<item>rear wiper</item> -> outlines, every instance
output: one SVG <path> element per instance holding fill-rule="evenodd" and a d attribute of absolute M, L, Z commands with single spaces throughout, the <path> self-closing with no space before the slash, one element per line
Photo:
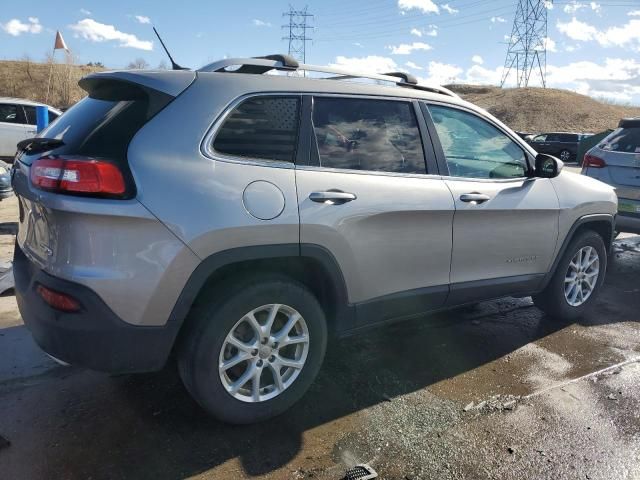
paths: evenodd
<path fill-rule="evenodd" d="M 23 152 L 27 154 L 34 154 L 43 152 L 57 148 L 64 145 L 63 140 L 41 137 L 35 137 L 20 141 L 17 145 L 18 153 Z"/>

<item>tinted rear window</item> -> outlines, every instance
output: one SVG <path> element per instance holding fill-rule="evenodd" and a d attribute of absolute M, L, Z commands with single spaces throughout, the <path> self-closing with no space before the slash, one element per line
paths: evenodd
<path fill-rule="evenodd" d="M 47 127 L 40 136 L 64 141 L 64 146 L 58 148 L 52 153 L 102 158 L 118 161 L 125 161 L 129 143 L 138 130 L 156 113 L 168 103 L 172 97 L 162 93 L 143 89 L 135 85 L 125 87 L 117 86 L 110 89 L 108 85 L 100 84 L 91 94 L 80 101 Z M 20 159 L 23 163 L 30 164 L 37 156 L 24 155 Z M 110 82 L 113 86 L 119 82 Z"/>
<path fill-rule="evenodd" d="M 604 150 L 617 152 L 632 153 L 640 153 L 640 127 L 636 128 L 620 128 L 616 130 L 603 140 L 603 141 L 598 147 Z"/>
<path fill-rule="evenodd" d="M 245 101 L 235 108 L 227 118 L 218 132 L 213 143 L 213 148 L 218 152 L 236 156 L 293 162 L 295 155 L 298 135 L 300 102 L 298 97 L 269 97 L 254 97 Z"/>

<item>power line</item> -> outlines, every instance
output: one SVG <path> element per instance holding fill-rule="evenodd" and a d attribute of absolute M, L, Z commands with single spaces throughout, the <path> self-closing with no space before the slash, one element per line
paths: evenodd
<path fill-rule="evenodd" d="M 510 38 L 500 86 L 504 85 L 512 71 L 515 70 L 518 88 L 528 86 L 533 71 L 539 72 L 542 86 L 546 88 L 546 68 L 547 22 L 548 2 L 544 0 L 519 0 Z"/>
<path fill-rule="evenodd" d="M 307 36 L 307 30 L 312 30 L 314 27 L 307 24 L 308 20 L 313 19 L 313 15 L 307 12 L 307 6 L 301 10 L 296 10 L 291 5 L 288 12 L 283 13 L 283 17 L 289 16 L 289 23 L 281 27 L 288 32 L 288 36 L 283 37 L 283 40 L 288 40 L 288 54 L 293 57 L 304 63 L 306 62 L 306 43 L 312 39 Z"/>

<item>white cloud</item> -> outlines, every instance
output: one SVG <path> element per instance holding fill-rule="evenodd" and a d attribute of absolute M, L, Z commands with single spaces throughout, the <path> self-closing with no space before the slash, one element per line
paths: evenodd
<path fill-rule="evenodd" d="M 28 21 L 24 23 L 18 19 L 12 19 L 4 24 L 0 24 L 0 28 L 10 35 L 14 36 L 18 36 L 24 33 L 28 33 L 37 34 L 42 31 L 42 26 L 40 23 L 38 18 L 34 17 L 28 17 Z"/>
<path fill-rule="evenodd" d="M 546 47 L 547 52 L 551 52 L 552 53 L 557 52 L 557 47 L 556 42 L 552 39 L 548 37 L 546 37 L 543 41 Z M 535 50 L 542 51 L 543 47 L 541 45 L 540 47 L 536 47 Z"/>
<path fill-rule="evenodd" d="M 487 85 L 500 85 L 503 67 L 498 67 L 493 70 L 484 67 L 480 65 L 474 65 L 468 69 L 466 73 L 465 83 Z"/>
<path fill-rule="evenodd" d="M 474 55 L 472 58 L 472 62 L 477 64 L 482 65 L 484 62 L 483 58 L 479 55 Z"/>
<path fill-rule="evenodd" d="M 584 22 L 580 21 L 573 17 L 570 22 L 564 22 L 558 21 L 556 25 L 559 31 L 574 40 L 581 41 L 588 41 L 594 39 L 598 32 L 596 28 Z"/>
<path fill-rule="evenodd" d="M 429 25 L 429 29 L 424 29 L 412 28 L 410 32 L 410 34 L 414 35 L 418 37 L 427 36 L 436 37 L 438 34 L 437 26 L 433 25 Z"/>
<path fill-rule="evenodd" d="M 410 61 L 408 61 L 404 64 L 409 68 L 415 70 L 423 70 L 423 67 L 420 66 Z"/>
<path fill-rule="evenodd" d="M 68 27 L 76 32 L 76 35 L 90 41 L 94 42 L 117 41 L 121 47 L 127 47 L 151 51 L 153 48 L 153 42 L 138 39 L 135 35 L 122 32 L 118 30 L 112 25 L 100 23 L 92 19 L 86 18 Z"/>
<path fill-rule="evenodd" d="M 414 42 L 411 44 L 402 44 L 395 46 L 387 46 L 388 49 L 390 49 L 392 54 L 397 55 L 407 55 L 412 53 L 413 51 L 420 50 L 427 51 L 425 50 L 430 50 L 433 48 L 431 46 L 423 42 Z"/>
<path fill-rule="evenodd" d="M 455 8 L 451 7 L 447 2 L 447 4 L 443 4 L 442 3 L 441 8 L 450 14 L 454 14 L 459 12 L 459 10 Z"/>
<path fill-rule="evenodd" d="M 151 23 L 151 19 L 148 16 L 136 15 L 133 17 L 141 24 L 149 24 Z"/>
<path fill-rule="evenodd" d="M 600 14 L 601 10 L 601 5 L 594 1 L 588 2 L 582 2 L 575 0 L 563 7 L 563 11 L 568 14 L 574 14 L 580 10 L 589 8 L 596 13 Z"/>
<path fill-rule="evenodd" d="M 628 12 L 627 16 L 640 16 L 640 10 L 635 10 Z"/>
<path fill-rule="evenodd" d="M 444 84 L 455 83 L 460 81 L 460 75 L 465 70 L 455 65 L 442 63 L 434 61 L 430 61 L 428 67 L 428 76 L 426 80 L 427 83 L 432 83 L 441 85 Z"/>
<path fill-rule="evenodd" d="M 590 41 L 595 41 L 604 47 L 610 47 L 614 46 L 619 47 L 633 46 L 640 52 L 640 19 L 632 19 L 622 26 L 618 26 L 610 27 L 605 30 L 600 31 L 595 26 L 579 21 L 575 17 L 569 22 L 564 22 L 558 21 L 557 26 L 558 30 L 574 40 L 583 42 Z"/>
<path fill-rule="evenodd" d="M 359 42 L 354 42 L 353 45 L 359 47 L 359 48 L 363 48 L 363 44 Z"/>
<path fill-rule="evenodd" d="M 414 9 L 420 10 L 425 13 L 439 13 L 439 9 L 437 5 L 431 0 L 398 0 L 398 6 L 401 11 L 408 11 Z M 444 9 L 445 7 L 443 4 L 442 6 Z"/>
<path fill-rule="evenodd" d="M 568 14 L 575 14 L 578 10 L 588 7 L 584 3 L 578 2 L 574 0 L 572 3 L 568 4 L 563 7 L 563 11 Z"/>
<path fill-rule="evenodd" d="M 83 15 L 88 16 L 90 16 L 92 14 L 91 11 L 88 10 L 84 8 L 80 8 L 79 12 Z"/>
<path fill-rule="evenodd" d="M 498 16 L 493 16 L 495 17 L 491 17 L 490 21 L 493 23 L 505 23 L 506 21 L 506 19 L 502 17 Z"/>
<path fill-rule="evenodd" d="M 335 63 L 330 64 L 331 67 L 346 68 L 353 71 L 366 73 L 371 72 L 375 73 L 397 71 L 398 67 L 393 59 L 386 57 L 372 55 L 364 57 L 353 57 L 337 56 L 335 62 Z"/>
<path fill-rule="evenodd" d="M 268 22 L 258 19 L 252 19 L 254 20 L 252 22 L 254 26 L 261 27 L 270 27 L 273 25 L 269 22 Z"/>

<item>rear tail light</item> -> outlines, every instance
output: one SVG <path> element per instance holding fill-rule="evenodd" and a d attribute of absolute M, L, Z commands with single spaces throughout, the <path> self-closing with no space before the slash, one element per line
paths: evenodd
<path fill-rule="evenodd" d="M 31 181 L 34 186 L 40 189 L 64 193 L 91 194 L 103 196 L 122 196 L 126 190 L 125 179 L 119 167 L 112 163 L 100 160 L 90 159 L 69 159 L 61 157 L 43 157 L 33 163 L 30 171 Z"/>
<path fill-rule="evenodd" d="M 586 154 L 583 161 L 583 168 L 588 168 L 586 167 L 595 168 L 602 168 L 606 167 L 606 162 L 601 158 L 594 155 L 588 154 Z"/>
<path fill-rule="evenodd" d="M 35 290 L 47 304 L 56 309 L 66 312 L 76 312 L 80 310 L 80 305 L 78 301 L 72 297 L 66 294 L 52 290 L 42 285 L 38 285 Z"/>

